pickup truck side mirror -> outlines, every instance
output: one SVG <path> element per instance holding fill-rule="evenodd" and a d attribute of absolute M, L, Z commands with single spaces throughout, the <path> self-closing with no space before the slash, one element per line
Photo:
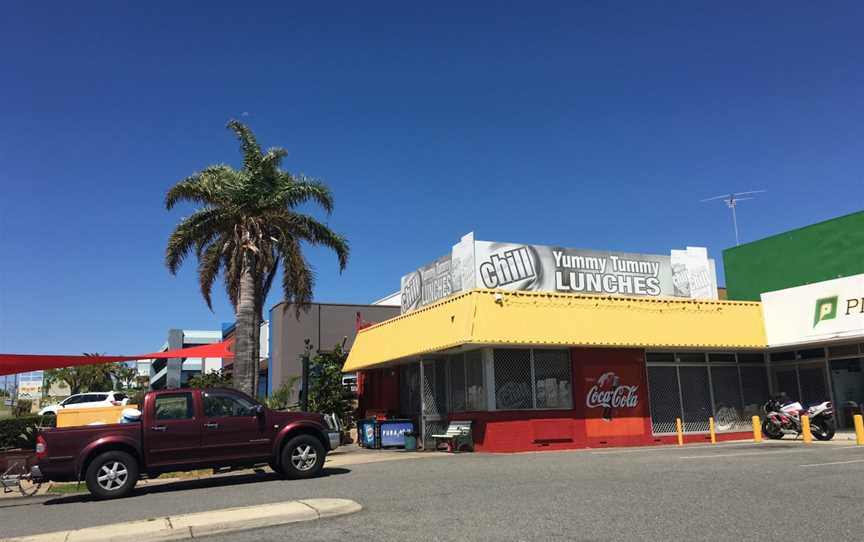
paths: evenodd
<path fill-rule="evenodd" d="M 265 410 L 263 406 L 259 404 L 257 404 L 253 406 L 252 411 L 254 415 L 259 417 L 264 415 Z"/>

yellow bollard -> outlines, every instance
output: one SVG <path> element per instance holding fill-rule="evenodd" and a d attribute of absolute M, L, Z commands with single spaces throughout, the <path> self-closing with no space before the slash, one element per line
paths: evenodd
<path fill-rule="evenodd" d="M 857 414 L 853 416 L 856 438 L 856 442 L 858 446 L 864 445 L 864 419 L 861 414 Z"/>
<path fill-rule="evenodd" d="M 761 442 L 762 440 L 761 420 L 760 420 L 759 416 L 752 416 L 752 420 L 753 434 L 754 442 Z"/>
<path fill-rule="evenodd" d="M 812 434 L 811 432 L 809 416 L 805 415 L 801 415 L 801 426 L 803 438 L 803 443 L 812 443 Z"/>
<path fill-rule="evenodd" d="M 716 443 L 716 436 L 714 419 L 713 417 L 709 417 L 709 430 L 711 443 L 714 444 Z"/>
<path fill-rule="evenodd" d="M 682 422 L 681 418 L 676 418 L 676 424 L 677 442 L 679 446 L 683 446 L 683 433 Z"/>

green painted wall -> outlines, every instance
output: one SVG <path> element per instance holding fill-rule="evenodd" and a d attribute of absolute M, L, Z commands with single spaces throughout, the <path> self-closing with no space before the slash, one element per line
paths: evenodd
<path fill-rule="evenodd" d="M 861 211 L 725 250 L 723 256 L 726 284 L 729 299 L 759 301 L 761 293 L 845 276 L 864 273 L 864 211 Z"/>

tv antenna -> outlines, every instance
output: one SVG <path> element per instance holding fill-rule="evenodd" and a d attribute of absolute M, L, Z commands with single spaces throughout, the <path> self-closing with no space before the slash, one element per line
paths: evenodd
<path fill-rule="evenodd" d="M 732 193 L 717 196 L 701 200 L 699 202 L 705 202 L 721 200 L 731 209 L 736 242 L 736 246 L 740 245 L 739 234 L 736 211 L 737 203 L 740 201 L 755 199 L 752 195 L 768 192 L 765 190 L 754 190 L 756 191 L 751 191 Z"/>

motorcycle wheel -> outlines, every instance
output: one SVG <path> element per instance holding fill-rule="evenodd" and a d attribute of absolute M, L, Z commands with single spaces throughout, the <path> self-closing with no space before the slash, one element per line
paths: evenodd
<path fill-rule="evenodd" d="M 763 421 L 762 427 L 762 431 L 764 435 L 770 439 L 778 440 L 783 438 L 784 434 L 780 428 L 776 426 L 767 419 Z"/>
<path fill-rule="evenodd" d="M 828 441 L 832 439 L 836 432 L 836 428 L 833 420 L 824 418 L 819 418 L 813 422 L 813 429 L 811 432 L 816 439 L 822 441 Z"/>

